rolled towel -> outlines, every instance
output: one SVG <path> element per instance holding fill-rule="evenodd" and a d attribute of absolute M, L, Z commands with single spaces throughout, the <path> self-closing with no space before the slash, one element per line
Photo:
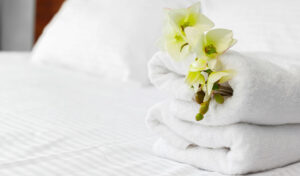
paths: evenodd
<path fill-rule="evenodd" d="M 178 119 L 172 115 L 168 110 L 168 101 L 158 104 L 149 110 L 147 118 L 147 123 L 150 128 L 158 134 L 161 138 L 155 143 L 154 148 L 155 153 L 166 158 L 193 165 L 202 169 L 220 172 L 226 174 L 243 174 L 267 170 L 274 168 L 283 166 L 300 160 L 300 142 L 299 138 L 300 130 L 300 125 L 291 125 L 263 126 L 247 124 L 234 124 L 225 126 L 213 127 L 199 124 Z"/>
<path fill-rule="evenodd" d="M 219 105 L 212 102 L 208 111 L 205 115 L 205 119 L 197 123 L 213 126 L 226 125 L 241 122 L 251 123 L 265 125 L 274 125 L 300 123 L 300 60 L 289 57 L 266 53 L 240 53 L 228 51 L 220 57 L 224 69 L 232 69 L 236 71 L 236 75 L 229 81 L 229 85 L 233 88 L 233 96 L 228 98 L 223 104 Z M 157 52 L 149 62 L 149 76 L 152 83 L 158 88 L 171 94 L 175 99 L 170 105 L 171 112 L 184 120 L 194 121 L 195 116 L 198 112 L 200 106 L 193 100 L 194 94 L 193 90 L 186 85 L 184 81 L 190 64 L 193 60 L 193 56 L 182 61 L 176 61 L 170 57 L 166 52 Z"/>

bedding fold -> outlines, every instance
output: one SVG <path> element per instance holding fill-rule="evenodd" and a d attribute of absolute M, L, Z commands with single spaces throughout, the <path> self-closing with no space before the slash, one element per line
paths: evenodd
<path fill-rule="evenodd" d="M 223 126 L 207 126 L 179 119 L 173 116 L 168 110 L 168 100 L 156 105 L 150 109 L 147 118 L 148 127 L 161 137 L 154 145 L 154 151 L 157 155 L 195 166 L 206 170 L 215 171 L 225 174 L 243 174 L 262 171 L 284 166 L 295 162 L 300 161 L 300 142 L 299 138 L 300 130 L 300 125 L 287 125 L 267 126 L 247 124 L 241 123 Z"/>
<path fill-rule="evenodd" d="M 267 125 L 274 125 L 300 123 L 300 61 L 291 57 L 282 56 L 274 54 L 262 53 L 239 53 L 229 51 L 219 58 L 223 64 L 224 69 L 231 69 L 235 70 L 236 74 L 228 83 L 233 89 L 233 96 L 229 98 L 221 105 L 211 103 L 210 107 L 203 120 L 197 123 L 213 126 L 226 125 L 240 122 Z M 188 71 L 189 65 L 192 62 L 191 57 L 182 61 L 176 61 L 170 57 L 166 52 L 158 52 L 153 57 L 148 64 L 149 70 L 149 76 L 151 81 L 157 88 L 169 93 L 177 100 L 171 103 L 173 113 L 188 120 L 194 121 L 194 117 L 197 113 L 200 105 L 194 101 L 194 91 L 184 83 L 185 75 Z"/>
<path fill-rule="evenodd" d="M 300 61 L 293 57 L 267 53 L 240 53 L 234 52 L 227 52 L 220 57 L 224 69 L 232 69 L 237 73 L 228 83 L 233 90 L 233 96 L 226 98 L 224 104 L 217 104 L 214 100 L 210 102 L 209 109 L 202 121 L 196 121 L 195 116 L 199 111 L 200 106 L 195 100 L 193 90 L 185 82 L 185 76 L 188 72 L 189 66 L 195 58 L 191 56 L 185 60 L 179 61 L 174 60 L 165 52 L 159 52 L 155 54 L 148 64 L 150 80 L 157 88 L 169 94 L 171 98 L 153 106 L 147 114 L 146 125 L 160 137 L 154 145 L 154 152 L 159 156 L 195 166 L 202 169 L 219 172 L 225 174 L 244 174 L 263 171 L 288 165 L 300 161 L 300 142 L 299 138 L 300 128 Z"/>

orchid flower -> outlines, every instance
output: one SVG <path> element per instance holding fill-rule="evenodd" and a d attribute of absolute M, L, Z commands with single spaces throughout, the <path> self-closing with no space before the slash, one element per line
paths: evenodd
<path fill-rule="evenodd" d="M 202 59 L 196 59 L 190 66 L 190 67 L 189 71 L 193 72 L 202 71 L 206 69 L 207 69 L 207 64 L 206 60 Z"/>
<path fill-rule="evenodd" d="M 207 17 L 200 13 L 200 3 L 197 3 L 187 8 L 179 9 L 169 10 L 167 14 L 170 23 L 173 27 L 178 28 L 183 32 L 185 31 L 185 28 L 190 27 L 192 27 L 204 32 L 210 29 L 214 26 L 214 23 L 209 19 Z"/>
<path fill-rule="evenodd" d="M 164 33 L 162 43 L 164 48 L 173 59 L 180 60 L 186 58 L 189 54 L 194 54 L 196 57 L 195 61 L 190 65 L 189 71 L 184 81 L 195 90 L 195 101 L 201 105 L 199 112 L 196 116 L 196 120 L 201 120 L 204 118 L 204 114 L 208 111 L 211 99 L 214 98 L 216 102 L 221 104 L 225 101 L 223 96 L 233 96 L 233 89 L 223 84 L 232 78 L 235 72 L 231 70 L 222 70 L 219 57 L 223 53 L 236 43 L 231 30 L 223 29 L 210 29 L 214 27 L 214 23 L 200 12 L 200 3 L 197 3 L 187 8 L 179 9 L 166 9 L 166 22 L 164 26 Z"/>
<path fill-rule="evenodd" d="M 183 59 L 192 52 L 191 47 L 186 37 L 185 30 L 187 28 L 193 28 L 198 31 L 204 32 L 208 30 L 214 26 L 213 22 L 207 18 L 207 17 L 200 13 L 200 3 L 197 3 L 187 8 L 181 9 L 170 9 L 166 10 L 167 21 L 165 27 L 165 32 L 163 38 L 163 46 L 166 51 L 170 54 L 170 56 L 177 60 Z"/>
<path fill-rule="evenodd" d="M 232 70 L 223 70 L 225 71 L 213 72 L 208 76 L 207 80 L 207 84 L 202 87 L 202 88 L 205 93 L 204 102 L 209 100 L 211 96 L 214 84 L 218 82 L 219 83 L 221 84 L 226 82 L 228 81 L 234 76 L 235 72 Z"/>
<path fill-rule="evenodd" d="M 237 42 L 235 41 L 237 40 L 233 39 L 233 34 L 231 30 L 223 29 L 214 29 L 206 33 L 205 38 L 205 42 L 202 49 L 203 49 L 204 52 L 208 57 L 213 58 L 223 53 L 231 47 Z"/>
<path fill-rule="evenodd" d="M 189 45 L 185 36 L 181 31 L 175 28 L 170 28 L 168 32 L 164 35 L 163 44 L 165 49 L 169 54 L 171 57 L 177 60 L 180 60 L 187 57 L 191 52 L 191 46 Z"/>
<path fill-rule="evenodd" d="M 186 79 L 185 81 L 188 85 L 193 87 L 195 92 L 197 92 L 199 87 L 199 85 L 204 85 L 205 83 L 205 78 L 203 74 L 200 72 L 202 71 L 206 69 L 207 69 L 207 65 L 206 60 L 201 59 L 197 59 L 191 64 L 188 75 L 187 74 Z"/>
<path fill-rule="evenodd" d="M 205 34 L 201 33 L 197 30 L 192 28 L 187 28 L 186 33 L 187 39 L 189 43 L 197 54 L 198 58 L 203 58 L 207 60 L 209 68 L 214 70 L 216 68 L 218 60 L 217 57 L 222 54 L 237 42 L 234 38 L 233 40 L 233 34 L 231 30 L 223 29 L 214 29 L 209 31 Z"/>
<path fill-rule="evenodd" d="M 201 72 L 189 72 L 186 78 L 186 83 L 191 86 L 192 86 L 195 92 L 197 92 L 199 88 L 199 85 L 204 85 L 205 83 L 205 78 L 202 74 Z"/>

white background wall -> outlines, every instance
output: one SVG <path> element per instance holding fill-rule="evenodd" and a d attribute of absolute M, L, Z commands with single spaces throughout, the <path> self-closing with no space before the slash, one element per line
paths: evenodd
<path fill-rule="evenodd" d="M 31 50 L 33 42 L 34 34 L 34 18 L 35 4 L 35 0 L 0 0 L 0 44 L 1 50 Z"/>

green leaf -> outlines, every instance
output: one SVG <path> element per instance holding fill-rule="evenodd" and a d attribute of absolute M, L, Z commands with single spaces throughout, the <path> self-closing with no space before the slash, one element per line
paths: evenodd
<path fill-rule="evenodd" d="M 222 95 L 218 94 L 214 94 L 214 98 L 217 103 L 222 104 L 224 103 L 224 97 Z"/>
<path fill-rule="evenodd" d="M 200 113 L 199 112 L 196 116 L 196 121 L 201 121 L 204 117 L 204 115 Z"/>

